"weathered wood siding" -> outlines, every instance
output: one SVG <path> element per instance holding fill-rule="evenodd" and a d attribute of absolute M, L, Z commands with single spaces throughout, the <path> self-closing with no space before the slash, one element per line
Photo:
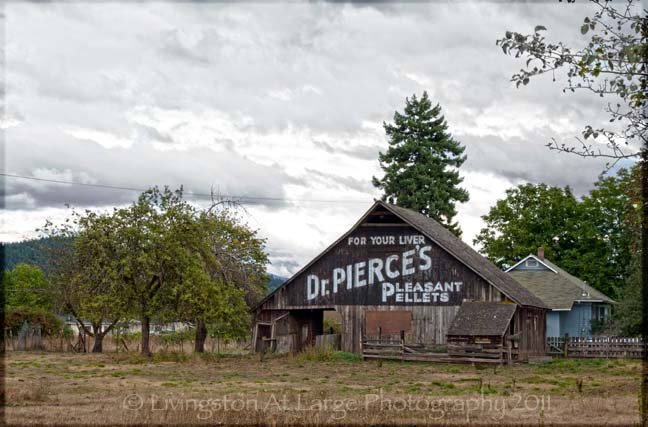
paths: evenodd
<path fill-rule="evenodd" d="M 522 306 L 516 312 L 514 325 L 516 333 L 519 333 L 518 349 L 522 359 L 531 356 L 542 355 L 546 354 L 546 309 L 536 307 Z"/>
<path fill-rule="evenodd" d="M 299 351 L 305 345 L 314 343 L 314 336 L 322 333 L 322 310 L 336 310 L 342 318 L 342 350 L 359 353 L 365 330 L 365 312 L 372 310 L 411 310 L 412 324 L 405 336 L 407 342 L 426 344 L 445 344 L 447 330 L 463 301 L 506 301 L 507 297 L 479 275 L 415 229 L 393 215 L 378 211 L 330 248 L 311 264 L 265 300 L 255 311 L 255 323 L 266 322 L 273 324 L 273 340 L 278 336 L 291 336 L 281 342 Z M 534 327 L 538 337 L 525 337 L 520 345 L 527 352 L 535 352 L 544 341 L 544 312 L 520 307 L 516 316 L 517 327 L 529 333 Z M 543 320 L 533 324 L 533 315 L 541 315 Z M 530 312 L 531 320 L 525 318 Z"/>
<path fill-rule="evenodd" d="M 343 327 L 342 336 L 342 350 L 357 353 L 361 352 L 361 342 L 365 332 L 364 328 L 365 312 L 369 310 L 400 310 L 407 309 L 412 311 L 412 326 L 410 331 L 406 332 L 405 340 L 410 343 L 433 344 L 444 344 L 446 339 L 445 334 L 459 307 L 455 306 L 412 306 L 408 307 L 398 306 L 340 306 L 335 309 L 341 314 Z"/>

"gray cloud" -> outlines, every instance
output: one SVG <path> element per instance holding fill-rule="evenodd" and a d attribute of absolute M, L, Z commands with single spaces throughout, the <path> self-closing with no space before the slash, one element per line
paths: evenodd
<path fill-rule="evenodd" d="M 187 192 L 209 193 L 213 184 L 222 194 L 278 198 L 285 198 L 284 185 L 300 182 L 286 174 L 279 166 L 263 166 L 230 151 L 216 152 L 206 148 L 199 148 L 183 151 L 170 150 L 166 151 L 152 150 L 144 143 L 136 143 L 130 148 L 104 148 L 93 142 L 77 140 L 60 132 L 52 131 L 45 140 L 40 133 L 20 128 L 7 130 L 7 139 L 11 141 L 7 146 L 7 153 L 12 162 L 6 167 L 7 173 L 67 181 L 106 184 L 128 187 L 170 186 L 176 188 L 183 184 Z M 32 209 L 41 207 L 62 206 L 67 203 L 75 206 L 120 204 L 134 200 L 138 196 L 135 192 L 74 186 L 9 178 L 5 178 L 5 196 L 7 209 Z M 272 201 L 258 201 L 279 209 L 283 203 Z"/>
<path fill-rule="evenodd" d="M 340 189 L 349 189 L 364 193 L 369 193 L 373 190 L 373 186 L 371 185 L 370 176 L 368 179 L 362 180 L 347 176 L 340 176 L 319 171 L 312 169 L 306 168 L 308 176 L 303 178 L 306 182 L 310 179 L 319 181 L 323 184 L 328 187 L 334 186 Z"/>
<path fill-rule="evenodd" d="M 159 130 L 154 127 L 141 124 L 137 126 L 139 133 L 147 140 L 154 142 L 170 143 L 170 144 L 175 142 L 173 138 L 169 133 L 165 132 Z"/>
<path fill-rule="evenodd" d="M 494 42 L 508 30 L 530 32 L 536 24 L 546 25 L 548 38 L 578 45 L 584 41 L 577 28 L 590 7 L 586 3 L 566 4 L 459 2 L 341 4 L 317 2 L 313 4 L 249 3 L 166 3 L 31 4 L 11 1 L 5 8 L 7 22 L 5 54 L 7 124 L 14 119 L 4 138 L 6 172 L 133 187 L 184 184 L 188 190 L 205 193 L 213 184 L 223 192 L 254 196 L 353 199 L 373 197 L 370 176 L 379 173 L 377 155 L 387 147 L 380 124 L 404 106 L 404 97 L 427 90 L 434 101 L 440 103 L 454 136 L 468 147 L 465 170 L 483 172 L 513 185 L 523 180 L 571 187 L 584 193 L 600 171 L 601 164 L 552 153 L 543 146 L 552 137 L 571 139 L 585 125 L 605 121 L 604 104 L 584 94 L 563 94 L 564 79 L 541 78 L 518 90 L 508 80 L 524 63 L 504 55 Z M 135 196 L 131 193 L 6 179 L 4 196 L 9 209 L 36 212 L 69 203 L 82 207 L 128 203 Z M 274 262 L 288 273 L 310 248 L 327 244 L 317 231 L 309 242 L 268 242 Z M 304 223 L 310 220 L 328 233 L 349 217 L 347 208 L 333 204 L 325 209 L 317 206 L 299 207 Z M 499 193 L 494 192 L 477 204 L 464 207 L 469 221 L 478 221 L 478 216 Z M 269 224 L 272 235 L 288 235 L 295 223 Z M 20 230 L 17 214 L 8 219 L 7 230 Z M 288 209 L 286 205 L 266 201 L 269 210 Z"/>
<path fill-rule="evenodd" d="M 606 161 L 601 159 L 583 159 L 576 156 L 563 153 L 552 152 L 544 145 L 551 140 L 549 132 L 523 138 L 516 137 L 506 140 L 492 136 L 485 137 L 463 136 L 459 139 L 466 145 L 467 160 L 463 167 L 468 170 L 491 173 L 509 180 L 514 183 L 519 182 L 545 183 L 551 185 L 563 187 L 568 185 L 572 187 L 576 194 L 583 195 L 591 189 L 596 178 L 605 168 Z"/>
<path fill-rule="evenodd" d="M 338 153 L 362 160 L 367 160 L 374 161 L 378 159 L 378 153 L 385 148 L 378 145 L 370 145 L 370 146 L 354 144 L 350 141 L 346 140 L 341 144 L 333 144 L 326 141 L 318 140 L 314 140 L 313 144 L 317 147 L 331 154 Z"/>

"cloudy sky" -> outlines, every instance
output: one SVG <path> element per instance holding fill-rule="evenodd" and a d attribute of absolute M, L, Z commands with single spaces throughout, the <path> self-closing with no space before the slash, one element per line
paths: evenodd
<path fill-rule="evenodd" d="M 454 137 L 466 146 L 467 160 L 461 171 L 472 200 L 460 206 L 458 219 L 469 244 L 482 225 L 480 218 L 508 188 L 527 181 L 572 186 L 577 194 L 586 193 L 605 163 L 554 153 L 543 146 L 553 137 L 570 143 L 585 124 L 604 121 L 603 104 L 588 95 L 562 94 L 564 79 L 543 78 L 519 90 L 508 79 L 523 64 L 501 52 L 494 42 L 508 30 L 531 32 L 537 23 L 547 26 L 549 38 L 580 46 L 585 40 L 578 31 L 582 18 L 593 10 L 587 4 L 462 2 L 450 5 L 442 2 L 390 4 L 290 3 L 195 3 L 179 2 L 34 4 L 11 2 L 4 6 L 5 87 L 4 142 L 4 173 L 55 180 L 138 188 L 156 185 L 184 186 L 188 192 L 206 194 L 213 188 L 224 194 L 258 198 L 240 215 L 267 240 L 273 272 L 288 276 L 349 228 L 378 195 L 369 182 L 379 172 L 377 154 L 388 147 L 381 124 L 404 106 L 405 97 L 427 90 L 433 100 L 440 103 Z M 46 218 L 59 222 L 66 214 L 65 204 L 96 209 L 130 203 L 138 194 L 133 191 L 76 186 L 5 177 L 0 241 L 15 241 L 33 237 Z M 197 195 L 190 200 L 205 203 Z"/>

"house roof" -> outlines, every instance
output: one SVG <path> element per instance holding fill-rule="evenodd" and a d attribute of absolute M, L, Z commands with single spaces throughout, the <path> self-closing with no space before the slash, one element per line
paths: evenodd
<path fill-rule="evenodd" d="M 496 336 L 500 336 L 504 335 L 515 312 L 516 306 L 510 303 L 490 302 L 474 301 L 476 302 L 464 302 L 460 307 L 452 323 L 449 328 L 447 335 Z"/>
<path fill-rule="evenodd" d="M 395 215 L 419 231 L 473 271 L 513 301 L 521 305 L 526 305 L 547 308 L 541 300 L 523 286 L 516 282 L 512 277 L 501 270 L 436 221 L 418 212 L 381 201 L 376 201 L 372 206 L 356 223 L 353 227 L 315 258 L 251 309 L 253 312 L 269 299 L 280 289 L 288 285 L 297 277 L 336 245 L 350 234 L 378 207 L 382 207 Z"/>
<path fill-rule="evenodd" d="M 529 255 L 515 266 L 508 270 L 508 274 L 543 301 L 549 307 L 553 310 L 570 310 L 574 302 L 590 301 L 595 302 L 616 303 L 614 301 L 602 293 L 581 280 L 563 270 L 555 264 L 546 259 L 540 259 L 533 255 Z M 533 258 L 549 268 L 545 270 L 523 270 L 514 268 L 529 258 Z"/>

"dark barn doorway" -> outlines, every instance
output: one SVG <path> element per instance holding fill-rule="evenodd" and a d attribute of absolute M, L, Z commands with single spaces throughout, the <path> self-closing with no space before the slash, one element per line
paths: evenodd
<path fill-rule="evenodd" d="M 290 312 L 297 324 L 297 351 L 300 351 L 310 346 L 314 346 L 316 341 L 316 336 L 323 334 L 323 329 L 324 309 L 305 309 L 303 310 L 294 310 Z"/>

